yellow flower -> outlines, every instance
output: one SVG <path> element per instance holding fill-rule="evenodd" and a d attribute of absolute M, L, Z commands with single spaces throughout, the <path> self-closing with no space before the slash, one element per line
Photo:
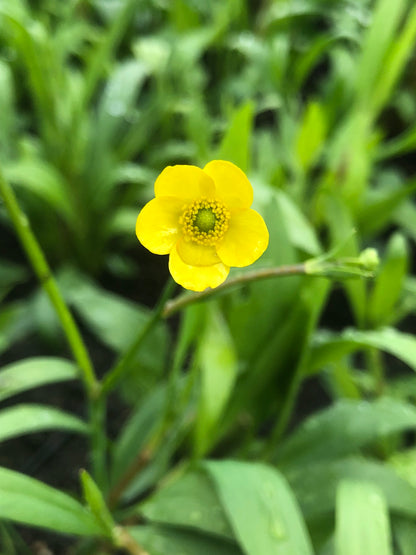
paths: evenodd
<path fill-rule="evenodd" d="M 167 166 L 158 177 L 155 183 L 155 198 L 145 205 L 138 216 L 136 226 L 136 234 L 140 242 L 150 251 L 156 254 L 169 254 L 169 269 L 175 281 L 186 289 L 201 291 L 208 287 L 214 288 L 224 282 L 228 275 L 231 266 L 243 267 L 251 264 L 261 256 L 268 246 L 269 234 L 263 219 L 256 211 L 250 209 L 253 199 L 253 189 L 245 174 L 235 165 L 226 161 L 215 160 L 208 163 L 203 170 L 195 166 L 187 165 Z"/>

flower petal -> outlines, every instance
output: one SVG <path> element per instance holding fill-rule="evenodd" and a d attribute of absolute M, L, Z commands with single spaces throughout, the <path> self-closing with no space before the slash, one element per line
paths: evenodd
<path fill-rule="evenodd" d="M 183 209 L 183 201 L 172 197 L 163 197 L 153 199 L 145 205 L 139 214 L 136 223 L 136 233 L 137 237 L 144 247 L 155 254 L 168 254 L 172 249 L 179 237 L 180 230 L 179 219 Z"/>
<path fill-rule="evenodd" d="M 177 244 L 177 250 L 180 257 L 186 264 L 194 266 L 208 266 L 219 263 L 221 261 L 217 254 L 214 246 L 201 245 L 191 241 L 187 241 L 182 237 Z"/>
<path fill-rule="evenodd" d="M 251 209 L 232 213 L 229 224 L 229 227 L 221 243 L 217 247 L 217 253 L 223 263 L 229 266 L 243 267 L 251 264 L 259 258 L 267 248 L 269 240 L 269 234 L 265 222 L 259 213 Z"/>
<path fill-rule="evenodd" d="M 244 172 L 231 162 L 219 160 L 215 160 L 210 162 L 205 166 L 203 171 L 212 177 L 215 184 L 216 194 L 216 198 L 222 200 L 226 206 L 232 209 L 249 209 L 253 201 L 253 190 L 249 181 Z"/>
<path fill-rule="evenodd" d="M 230 269 L 221 262 L 210 266 L 194 266 L 185 264 L 179 255 L 176 247 L 171 250 L 169 261 L 169 270 L 174 280 L 183 287 L 195 291 L 202 291 L 208 287 L 214 288 L 224 282 L 227 277 Z"/>
<path fill-rule="evenodd" d="M 215 193 L 215 186 L 211 178 L 202 170 L 196 166 L 188 165 L 167 166 L 161 173 L 156 180 L 154 188 L 156 197 L 170 196 L 180 198 L 184 200 L 189 200 L 202 197 L 213 198 Z"/>

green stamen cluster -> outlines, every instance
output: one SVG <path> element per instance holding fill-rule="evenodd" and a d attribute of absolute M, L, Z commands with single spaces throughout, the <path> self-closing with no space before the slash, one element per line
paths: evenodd
<path fill-rule="evenodd" d="M 223 236 L 227 230 L 230 216 L 229 210 L 220 202 L 216 200 L 206 199 L 203 198 L 195 201 L 186 207 L 180 221 L 186 239 L 198 243 L 198 244 L 211 246 L 216 244 Z"/>

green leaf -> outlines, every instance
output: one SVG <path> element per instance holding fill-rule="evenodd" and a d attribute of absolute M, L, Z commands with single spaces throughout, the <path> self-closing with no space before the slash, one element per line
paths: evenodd
<path fill-rule="evenodd" d="M 377 486 L 370 482 L 346 480 L 340 483 L 337 490 L 336 507 L 336 522 L 335 551 L 336 555 L 392 555 L 391 538 L 388 513 L 384 497 L 382 493 Z"/>
<path fill-rule="evenodd" d="M 49 357 L 33 357 L 9 364 L 1 369 L 0 374 L 0 401 L 24 391 L 47 384 L 70 380 L 78 378 L 79 374 L 77 366 L 71 361 L 64 359 Z"/>
<path fill-rule="evenodd" d="M 101 141 L 116 143 L 121 137 L 120 134 L 127 119 L 130 115 L 142 86 L 148 74 L 148 69 L 144 63 L 136 60 L 130 60 L 117 65 L 106 85 L 99 107 L 97 126 L 97 137 Z"/>
<path fill-rule="evenodd" d="M 6 306 L 4 306 L 0 312 L 0 352 L 2 352 L 15 342 L 21 339 L 34 329 L 34 321 L 28 303 L 23 301 L 23 300 L 10 303 Z"/>
<path fill-rule="evenodd" d="M 339 257 L 359 257 L 359 238 L 356 234 L 352 235 L 355 225 L 354 217 L 345 201 L 337 194 L 326 196 L 324 200 L 324 208 L 325 212 L 324 216 L 327 221 L 331 237 L 331 248 L 336 248 L 343 244 L 341 251 L 337 253 Z M 364 315 L 366 297 L 365 292 L 365 285 L 363 280 L 346 280 L 343 285 L 348 295 L 354 315 L 359 325 L 364 322 L 365 313 Z"/>
<path fill-rule="evenodd" d="M 84 536 L 105 535 L 105 531 L 87 509 L 86 509 L 71 497 L 34 479 L 8 469 L 0 468 L 0 518 L 34 526 L 47 528 L 59 532 Z"/>
<path fill-rule="evenodd" d="M 377 485 L 382 492 L 391 511 L 411 517 L 416 519 L 416 488 L 412 487 L 408 482 L 399 477 L 395 470 L 388 465 L 363 458 L 350 458 L 307 465 L 307 472 L 304 467 L 288 470 L 285 474 L 301 506 L 305 519 L 315 519 L 334 511 L 336 490 L 341 480 L 348 479 L 371 482 Z"/>
<path fill-rule="evenodd" d="M 414 555 L 414 550 L 416 543 L 416 529 L 414 521 L 409 519 L 402 518 L 397 517 L 393 519 L 393 526 L 394 538 L 396 543 L 399 550 L 398 553 L 401 555 Z"/>
<path fill-rule="evenodd" d="M 407 62 L 411 56 L 413 51 L 416 34 L 416 7 L 413 6 L 412 10 L 407 14 L 403 24 L 394 40 L 390 41 L 388 52 L 383 66 L 388 68 L 388 71 L 381 70 L 376 88 L 373 93 L 374 97 L 373 102 L 377 111 L 382 108 L 394 90 Z"/>
<path fill-rule="evenodd" d="M 40 405 L 21 404 L 0 411 L 0 441 L 4 441 L 8 439 L 29 433 L 34 433 L 46 430 L 53 430 L 58 429 L 70 432 L 83 434 L 88 432 L 88 428 L 86 424 L 77 417 L 67 414 L 57 409 Z"/>
<path fill-rule="evenodd" d="M 117 351 L 123 351 L 137 335 L 140 328 L 144 327 L 151 314 L 150 310 L 100 288 L 87 278 L 75 273 L 68 273 L 63 276 L 62 281 L 67 297 L 82 319 L 105 344 Z M 151 336 L 153 350 L 147 354 L 152 361 L 160 360 L 159 352 L 163 357 L 167 340 L 165 327 L 161 324 Z"/>
<path fill-rule="evenodd" d="M 85 499 L 89 506 L 93 515 L 96 517 L 97 521 L 101 523 L 103 529 L 107 529 L 107 535 L 111 538 L 115 525 L 115 523 L 107 507 L 102 494 L 98 487 L 86 470 L 82 470 L 80 474 Z"/>
<path fill-rule="evenodd" d="M 304 465 L 324 460 L 332 459 L 355 453 L 360 447 L 395 433 L 401 432 L 416 427 L 416 409 L 408 403 L 386 397 L 373 402 L 363 401 L 344 400 L 340 401 L 333 406 L 314 415 L 309 418 L 279 446 L 277 453 L 277 461 L 285 466 Z"/>
<path fill-rule="evenodd" d="M 264 555 L 304 555 L 313 553 L 305 525 L 295 499 L 285 480 L 276 469 L 260 464 L 253 464 L 235 461 L 206 462 L 204 464 L 216 486 L 218 494 L 235 534 L 246 555 L 257 553 Z"/>
<path fill-rule="evenodd" d="M 304 171 L 307 171 L 317 158 L 321 151 L 326 134 L 326 128 L 325 113 L 319 102 L 310 102 L 307 106 L 299 129 L 295 147 L 297 156 Z"/>
<path fill-rule="evenodd" d="M 254 109 L 253 103 L 250 101 L 237 108 L 233 113 L 227 130 L 223 138 L 217 154 L 218 159 L 228 160 L 232 162 L 245 172 L 249 171 L 250 156 L 249 158 L 251 133 L 253 121 Z"/>
<path fill-rule="evenodd" d="M 231 528 L 213 486 L 212 482 L 203 470 L 195 470 L 187 473 L 174 482 L 158 490 L 155 495 L 138 508 L 138 512 L 151 521 L 169 525 L 195 529 L 227 538 L 234 538 Z"/>
<path fill-rule="evenodd" d="M 3 259 L 1 262 L 0 271 L 0 302 L 16 284 L 20 283 L 27 278 L 27 270 L 23 267 Z"/>
<path fill-rule="evenodd" d="M 316 335 L 310 351 L 310 356 L 307 366 L 310 371 L 321 369 L 327 364 L 344 356 L 355 351 L 370 347 L 380 349 L 396 357 L 409 365 L 412 369 L 416 371 L 416 339 L 413 335 L 404 333 L 393 328 L 386 327 L 382 329 L 373 331 L 360 331 L 353 328 L 347 329 L 341 333 L 333 334 L 329 332 L 322 332 Z"/>
<path fill-rule="evenodd" d="M 416 410 L 411 404 L 390 398 L 382 398 L 373 402 L 349 400 L 341 400 L 334 405 L 310 417 L 293 433 L 281 444 L 276 452 L 278 463 L 285 466 L 299 466 L 330 459 L 339 458 L 346 455 L 356 453 L 358 449 L 370 443 L 392 434 L 416 428 Z"/>
<path fill-rule="evenodd" d="M 164 555 L 176 553 L 183 555 L 242 555 L 242 552 L 235 543 L 210 536 L 188 531 L 180 530 L 173 528 L 150 525 L 128 528 L 129 533 L 142 547 L 152 555 Z"/>
<path fill-rule="evenodd" d="M 392 319 L 392 312 L 397 301 L 401 293 L 408 265 L 408 256 L 406 240 L 401 234 L 396 233 L 389 240 L 380 270 L 376 278 L 374 288 L 369 299 L 368 312 L 368 317 L 374 328 L 387 323 Z"/>
<path fill-rule="evenodd" d="M 303 214 L 300 209 L 287 194 L 280 190 L 273 193 L 276 197 L 279 208 L 284 217 L 291 243 L 298 248 L 313 256 L 317 256 L 323 252 L 314 229 L 312 225 Z"/>
<path fill-rule="evenodd" d="M 115 483 L 135 460 L 138 454 L 155 431 L 164 413 L 166 398 L 166 392 L 165 387 L 154 388 L 152 392 L 139 402 L 122 429 L 113 446 L 112 482 Z"/>
<path fill-rule="evenodd" d="M 31 157 L 27 157 L 17 162 L 10 163 L 5 166 L 5 177 L 13 184 L 17 187 L 21 187 L 40 198 L 70 224 L 74 224 L 76 219 L 72 207 L 71 199 L 68 194 L 67 187 L 62 176 L 57 171 L 53 166 L 43 161 L 39 158 Z"/>
<path fill-rule="evenodd" d="M 232 392 L 237 374 L 237 357 L 227 324 L 224 320 L 221 313 L 215 306 L 210 304 L 207 311 L 204 329 L 200 333 L 198 351 L 197 355 L 201 372 L 199 402 L 196 426 L 195 448 L 199 457 L 207 452 L 216 439 L 216 431 L 219 426 L 220 420 Z"/>
<path fill-rule="evenodd" d="M 393 42 L 395 33 L 400 23 L 401 18 L 407 4 L 406 0 L 398 0 L 394 3 L 389 0 L 378 0 L 375 7 L 372 25 L 369 27 L 366 38 L 363 45 L 361 58 L 359 62 L 357 76 L 356 93 L 358 102 L 365 106 L 369 104 L 377 90 L 377 81 L 380 75 L 385 73 L 385 57 L 390 46 Z"/>
<path fill-rule="evenodd" d="M 416 448 L 411 448 L 413 449 L 408 449 L 394 453 L 389 459 L 389 464 L 394 467 L 399 476 L 408 481 L 412 486 L 416 488 Z"/>

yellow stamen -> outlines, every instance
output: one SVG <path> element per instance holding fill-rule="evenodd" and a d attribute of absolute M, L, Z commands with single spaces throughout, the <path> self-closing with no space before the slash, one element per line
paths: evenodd
<path fill-rule="evenodd" d="M 210 199 L 203 198 L 193 202 L 185 208 L 180 220 L 186 240 L 195 242 L 199 244 L 211 246 L 216 244 L 224 235 L 228 228 L 228 224 L 230 216 L 229 210 L 219 201 Z"/>

